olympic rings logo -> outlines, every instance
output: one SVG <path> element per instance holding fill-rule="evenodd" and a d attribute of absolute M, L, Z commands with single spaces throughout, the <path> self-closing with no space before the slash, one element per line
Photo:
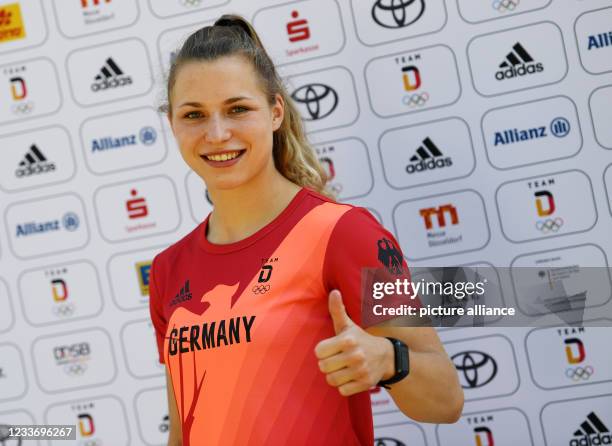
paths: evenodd
<path fill-rule="evenodd" d="M 86 372 L 87 368 L 87 364 L 75 363 L 73 364 L 66 364 L 64 367 L 64 372 L 69 375 L 75 376 L 76 375 L 82 375 Z"/>
<path fill-rule="evenodd" d="M 406 95 L 402 99 L 403 104 L 410 107 L 420 107 L 426 104 L 429 99 L 429 94 L 426 92 L 419 94 Z"/>
<path fill-rule="evenodd" d="M 556 232 L 563 226 L 564 222 L 562 218 L 558 217 L 559 218 L 542 220 L 536 222 L 536 228 L 540 231 L 544 233 L 551 232 Z"/>
<path fill-rule="evenodd" d="M 58 316 L 59 317 L 68 317 L 73 315 L 75 308 L 74 304 L 69 303 L 71 304 L 60 305 L 53 307 L 52 311 L 54 315 Z"/>
<path fill-rule="evenodd" d="M 22 103 L 16 104 L 11 107 L 13 114 L 23 114 L 21 115 L 29 114 L 34 108 L 34 103 L 32 102 L 26 102 Z"/>
<path fill-rule="evenodd" d="M 516 7 L 520 4 L 520 0 L 494 0 L 492 4 L 493 8 L 500 12 L 512 11 L 516 9 Z"/>
<path fill-rule="evenodd" d="M 198 6 L 203 2 L 200 0 L 179 0 L 179 3 L 183 6 L 191 7 L 192 6 Z"/>
<path fill-rule="evenodd" d="M 263 294 L 267 293 L 270 289 L 270 285 L 268 284 L 264 285 L 256 285 L 252 288 L 252 292 L 257 295 L 258 294 Z"/>
<path fill-rule="evenodd" d="M 594 372 L 594 368 L 592 366 L 588 366 L 584 367 L 578 366 L 578 367 L 566 369 L 565 375 L 574 381 L 584 380 L 588 380 L 592 376 Z"/>

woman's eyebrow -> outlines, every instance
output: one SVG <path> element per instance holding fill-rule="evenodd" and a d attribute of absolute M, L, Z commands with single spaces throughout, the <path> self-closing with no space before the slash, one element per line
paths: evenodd
<path fill-rule="evenodd" d="M 224 104 L 230 104 L 243 100 L 248 100 L 252 99 L 251 97 L 243 96 L 237 96 L 239 97 L 234 97 L 226 99 L 223 103 Z M 194 107 L 202 107 L 202 104 L 198 102 L 193 102 L 189 101 L 191 102 L 184 102 L 177 106 L 180 107 L 189 106 Z"/>

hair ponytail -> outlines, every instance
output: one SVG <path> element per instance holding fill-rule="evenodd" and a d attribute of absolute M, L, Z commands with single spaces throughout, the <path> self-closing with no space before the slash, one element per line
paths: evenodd
<path fill-rule="evenodd" d="M 204 27 L 190 35 L 183 45 L 170 69 L 167 84 L 167 106 L 170 113 L 171 92 L 175 82 L 177 73 L 181 66 L 190 61 L 211 61 L 223 56 L 241 55 L 247 58 L 253 65 L 268 99 L 269 104 L 274 105 L 277 93 L 283 98 L 285 107 L 284 119 L 280 127 L 273 134 L 273 155 L 276 168 L 285 177 L 300 186 L 307 187 L 331 198 L 335 198 L 333 193 L 326 185 L 328 178 L 306 136 L 300 115 L 277 72 L 275 67 L 253 26 L 240 15 L 223 15 L 211 26 Z"/>

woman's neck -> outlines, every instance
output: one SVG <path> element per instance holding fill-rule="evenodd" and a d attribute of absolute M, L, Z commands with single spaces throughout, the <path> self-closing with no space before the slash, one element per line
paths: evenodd
<path fill-rule="evenodd" d="M 264 183 L 261 179 L 256 178 L 244 186 L 232 189 L 211 191 L 211 197 L 214 204 L 214 209 L 208 221 L 207 239 L 212 243 L 219 244 L 226 244 L 236 242 L 246 238 L 261 229 L 273 220 L 285 209 L 301 188 L 288 180 L 275 170 L 275 174 L 266 178 Z"/>

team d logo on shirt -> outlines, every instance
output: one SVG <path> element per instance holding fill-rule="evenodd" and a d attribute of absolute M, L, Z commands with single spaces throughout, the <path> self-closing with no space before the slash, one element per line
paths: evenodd
<path fill-rule="evenodd" d="M 389 273 L 396 275 L 402 275 L 402 265 L 403 257 L 400 250 L 393 244 L 393 242 L 385 238 L 383 238 L 377 241 L 378 253 L 378 259 L 385 267 Z"/>

